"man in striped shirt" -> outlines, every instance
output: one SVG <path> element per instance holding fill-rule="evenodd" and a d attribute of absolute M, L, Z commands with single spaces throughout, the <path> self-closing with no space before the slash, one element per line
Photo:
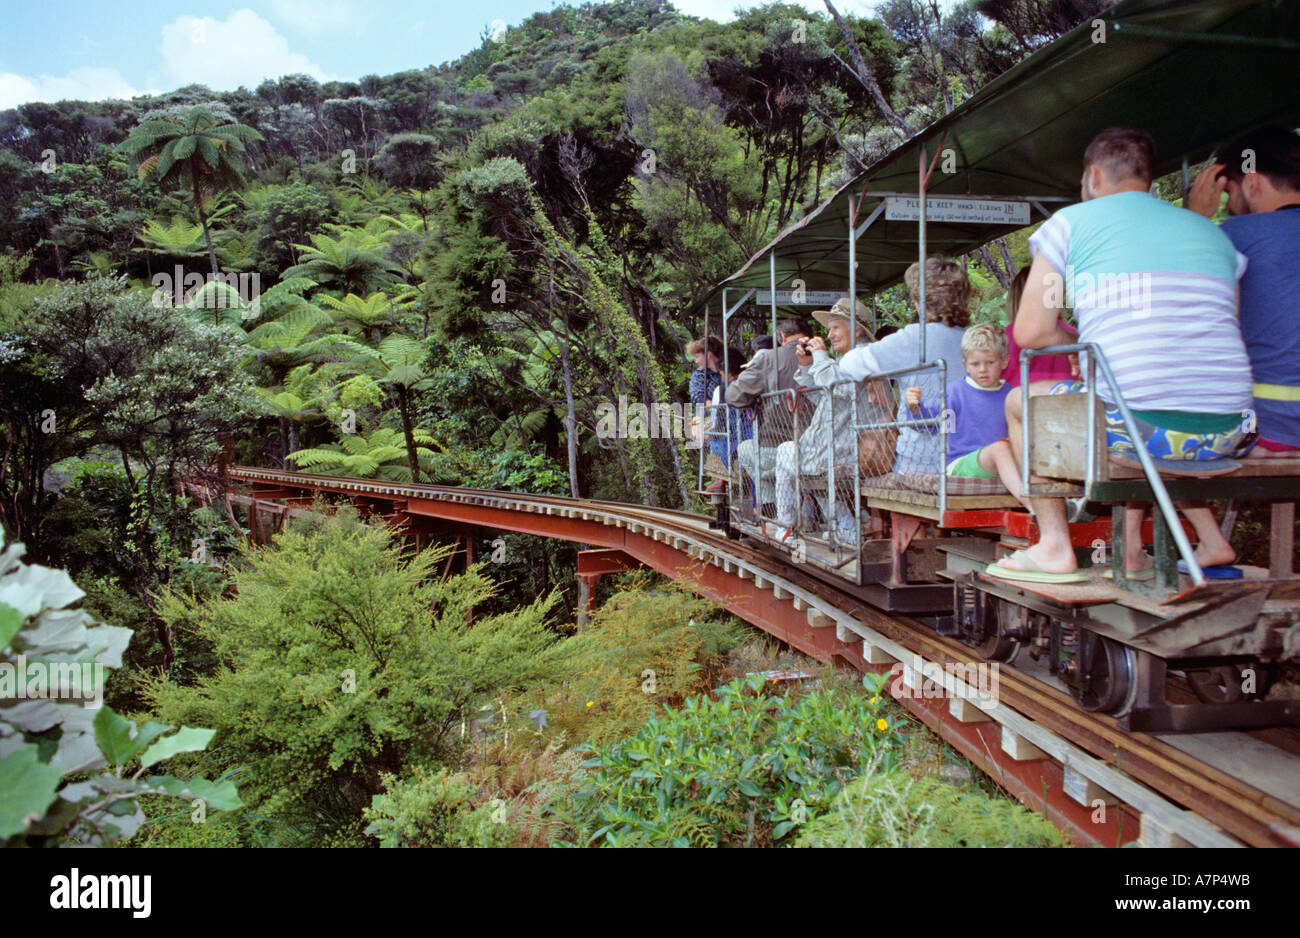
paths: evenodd
<path fill-rule="evenodd" d="M 1251 371 L 1237 318 L 1237 281 L 1246 270 L 1247 260 L 1211 222 L 1150 195 L 1156 153 L 1151 137 L 1141 129 L 1111 128 L 1098 135 L 1085 151 L 1080 203 L 1061 209 L 1029 239 L 1034 257 L 1014 329 L 1015 341 L 1027 349 L 1081 342 L 1098 345 L 1110 364 L 1121 393 L 1137 421 L 1141 440 L 1131 440 L 1100 371 L 1098 393 L 1105 405 L 1109 452 L 1135 457 L 1138 444 L 1160 459 L 1203 460 L 1239 455 L 1251 446 Z M 1062 498 L 1033 498 L 1041 541 L 990 569 L 992 575 L 1013 579 L 1065 582 L 1079 578 Z M 1198 534 L 1197 560 L 1204 566 L 1229 563 L 1235 558 L 1208 508 L 1181 506 Z M 1142 506 L 1130 506 L 1126 515 L 1126 565 L 1132 576 L 1149 577 L 1152 565 L 1141 549 Z M 1019 462 L 1021 389 L 1009 394 L 1006 411 L 1012 447 Z M 1081 392 L 1081 382 L 1031 383 L 1029 394 Z M 1064 306 L 1072 306 L 1081 331 L 1077 339 L 1062 328 L 1057 319 Z"/>

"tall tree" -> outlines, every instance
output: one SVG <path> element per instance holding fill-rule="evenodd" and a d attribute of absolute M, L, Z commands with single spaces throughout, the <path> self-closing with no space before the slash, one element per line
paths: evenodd
<path fill-rule="evenodd" d="M 217 196 L 226 190 L 237 190 L 245 184 L 243 154 L 247 143 L 264 139 L 255 129 L 236 122 L 222 123 L 206 106 L 193 107 L 181 123 L 168 120 L 149 120 L 138 125 L 121 147 L 136 162 L 139 178 L 154 177 L 162 190 L 175 189 L 188 190 L 201 223 L 214 278 L 219 271 L 208 221 L 208 211 Z"/>

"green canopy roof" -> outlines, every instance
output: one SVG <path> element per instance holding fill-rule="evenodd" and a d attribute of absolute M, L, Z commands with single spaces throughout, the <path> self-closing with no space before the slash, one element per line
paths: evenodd
<path fill-rule="evenodd" d="M 881 192 L 917 193 L 920 148 L 932 157 L 941 145 L 956 152 L 956 173 L 935 170 L 927 190 L 931 196 L 975 195 L 1077 201 L 1083 151 L 1097 132 L 1111 125 L 1144 127 L 1156 139 L 1160 175 L 1180 168 L 1183 158 L 1197 162 L 1240 133 L 1267 122 L 1300 124 L 1300 0 L 1125 0 L 1104 13 L 1104 35 L 1088 21 L 1008 70 L 947 116 L 926 128 L 871 166 L 815 210 L 786 229 L 709 295 L 715 298 L 723 287 L 768 288 L 770 255 L 775 251 L 777 290 L 790 289 L 796 277 L 810 290 L 846 290 L 850 207 L 865 192 L 857 219 L 858 227 L 882 202 Z M 856 242 L 858 291 L 872 292 L 897 282 L 919 253 L 917 222 L 886 219 L 883 213 Z M 927 253 L 962 254 L 1024 225 L 928 222 Z M 1054 207 L 1041 201 L 1033 220 L 1041 220 Z"/>

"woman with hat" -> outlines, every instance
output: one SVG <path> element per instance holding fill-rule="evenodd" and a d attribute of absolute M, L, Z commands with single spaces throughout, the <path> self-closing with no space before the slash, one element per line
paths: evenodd
<path fill-rule="evenodd" d="M 869 376 L 889 373 L 922 364 L 919 352 L 920 329 L 925 329 L 925 362 L 945 361 L 948 381 L 964 373 L 961 349 L 962 337 L 970 319 L 971 284 L 965 272 L 958 263 L 950 259 L 934 256 L 926 259 L 926 308 L 923 325 L 915 321 L 883 339 L 849 349 L 837 362 L 830 362 L 827 356 L 814 354 L 814 361 L 808 370 L 819 385 L 829 383 L 823 376 L 833 376 L 832 380 L 850 378 L 860 381 Z M 902 427 L 899 432 L 894 472 L 942 472 L 940 436 L 931 428 Z M 913 419 L 906 411 L 906 388 L 919 385 L 924 401 L 939 397 L 943 386 L 938 369 L 899 375 L 897 419 L 901 422 Z M 919 309 L 919 264 L 913 263 L 904 276 L 914 305 Z"/>
<path fill-rule="evenodd" d="M 856 435 L 851 426 L 856 412 L 856 421 L 863 424 L 872 413 L 867 393 L 839 376 L 834 361 L 828 357 L 825 340 L 814 338 L 800 342 L 796 355 L 801 367 L 795 378 L 798 384 L 828 388 L 819 397 L 816 408 L 797 441 L 784 442 L 776 449 L 776 494 L 777 524 L 768 534 L 784 541 L 794 524 L 796 507 L 796 474 L 827 479 L 832 459 L 836 469 L 847 467 L 856 473 L 858 462 Z M 812 315 L 826 328 L 831 347 L 840 357 L 853 349 L 855 334 L 858 342 L 869 342 L 874 338 L 866 317 L 866 308 L 844 296 L 829 310 L 816 311 Z M 838 492 L 833 503 L 829 493 L 820 499 L 825 518 L 835 518 L 835 530 L 840 540 L 855 541 L 853 500 Z"/>

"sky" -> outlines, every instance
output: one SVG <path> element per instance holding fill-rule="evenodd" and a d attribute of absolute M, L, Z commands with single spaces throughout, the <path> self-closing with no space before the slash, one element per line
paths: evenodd
<path fill-rule="evenodd" d="M 479 46 L 484 29 L 495 32 L 552 7 L 552 0 L 460 0 L 456 2 L 398 2 L 394 0 L 184 0 L 165 4 L 154 0 L 46 0 L 5 4 L 6 41 L 0 45 L 0 110 L 31 101 L 99 100 L 165 92 L 195 82 L 216 90 L 253 89 L 265 78 L 303 72 L 321 80 L 354 80 L 369 74 L 382 75 L 449 62 Z M 734 7 L 761 5 L 743 0 L 673 0 L 682 12 L 723 22 L 732 19 Z M 874 4 L 865 0 L 842 0 L 835 5 L 840 12 L 866 14 Z M 825 12 L 821 0 L 797 0 L 810 9 Z"/>

